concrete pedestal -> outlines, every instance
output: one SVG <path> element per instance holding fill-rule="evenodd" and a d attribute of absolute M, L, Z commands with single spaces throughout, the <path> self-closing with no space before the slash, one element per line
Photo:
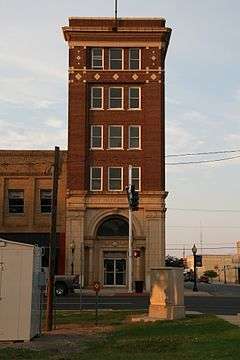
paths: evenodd
<path fill-rule="evenodd" d="M 181 268 L 162 267 L 155 269 L 151 269 L 151 292 L 149 312 L 149 318 L 153 319 L 166 320 L 171 320 L 183 318 L 185 317 L 184 294 L 183 269 Z"/>

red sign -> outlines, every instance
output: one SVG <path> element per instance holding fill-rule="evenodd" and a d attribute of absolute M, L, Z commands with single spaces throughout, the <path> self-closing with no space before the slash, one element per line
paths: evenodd
<path fill-rule="evenodd" d="M 98 293 L 100 291 L 101 287 L 101 283 L 99 281 L 95 281 L 94 283 L 93 281 L 93 288 L 96 293 Z"/>

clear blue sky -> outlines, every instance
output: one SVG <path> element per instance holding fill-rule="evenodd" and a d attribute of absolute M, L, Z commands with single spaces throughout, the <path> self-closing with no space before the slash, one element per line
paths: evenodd
<path fill-rule="evenodd" d="M 158 16 L 166 18 L 168 26 L 173 29 L 166 65 L 166 75 L 167 111 L 166 118 L 167 154 L 209 151 L 240 148 L 240 27 L 239 23 L 240 5 L 239 0 L 187 0 L 183 1 L 175 0 L 119 0 L 119 16 Z M 0 0 L 0 19 L 1 27 L 0 52 L 0 149 L 47 149 L 59 144 L 62 148 L 66 148 L 67 132 L 67 47 L 62 35 L 61 26 L 68 24 L 68 16 L 112 16 L 114 11 L 114 0 L 99 1 L 95 0 L 82 1 L 78 0 L 43 0 L 39 2 L 27 0 Z M 239 199 L 240 161 L 236 159 L 231 161 L 199 165 L 167 166 L 168 213 L 167 218 L 167 247 L 191 247 L 194 241 L 199 245 L 201 221 L 203 230 L 203 246 L 233 246 L 240 237 L 240 212 L 231 213 L 188 211 L 175 211 L 170 208 L 217 209 L 240 209 Z M 168 161 L 196 160 L 218 158 L 220 155 L 169 159 Z M 224 251 L 229 254 L 231 248 Z"/>

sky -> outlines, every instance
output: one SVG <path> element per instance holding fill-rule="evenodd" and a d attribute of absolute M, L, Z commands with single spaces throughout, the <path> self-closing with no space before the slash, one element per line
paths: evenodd
<path fill-rule="evenodd" d="M 239 22 L 240 4 L 239 0 L 170 0 L 119 0 L 119 16 L 164 17 L 168 26 L 173 30 L 166 61 L 166 155 L 240 149 L 240 27 Z M 99 1 L 95 0 L 43 0 L 39 2 L 30 0 L 0 0 L 0 22 L 1 26 L 0 47 L 0 149 L 53 149 L 56 144 L 65 150 L 67 146 L 67 87 L 68 49 L 63 37 L 61 27 L 68 24 L 68 16 L 114 16 L 114 0 Z M 186 255 L 190 254 L 192 246 L 195 242 L 200 253 L 223 253 L 234 253 L 236 241 L 240 239 L 240 206 L 239 201 L 240 159 L 209 163 L 167 165 L 167 219 L 166 234 L 167 252 L 179 256 L 183 254 L 184 246 Z M 167 157 L 167 163 L 209 160 L 240 155 L 240 152 L 181 157 Z"/>

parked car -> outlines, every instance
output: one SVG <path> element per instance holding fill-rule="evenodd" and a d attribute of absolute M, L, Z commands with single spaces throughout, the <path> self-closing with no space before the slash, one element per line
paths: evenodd
<path fill-rule="evenodd" d="M 209 283 L 209 277 L 205 275 L 203 275 L 199 278 L 199 282 Z"/>
<path fill-rule="evenodd" d="M 194 280 L 194 274 L 192 270 L 186 270 L 185 268 L 184 273 L 184 280 L 185 282 L 189 281 L 193 282 Z"/>

